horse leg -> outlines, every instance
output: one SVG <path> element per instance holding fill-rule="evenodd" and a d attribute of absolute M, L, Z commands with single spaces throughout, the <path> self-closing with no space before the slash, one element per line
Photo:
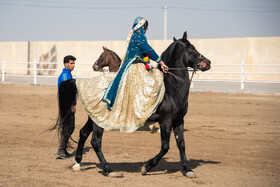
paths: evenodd
<path fill-rule="evenodd" d="M 161 149 L 160 151 L 155 157 L 148 161 L 148 163 L 144 165 L 141 169 L 142 176 L 143 175 L 144 175 L 148 172 L 154 167 L 155 167 L 163 156 L 168 152 L 169 148 L 169 144 L 171 132 L 171 120 L 166 120 L 162 122 L 160 122 L 161 136 Z"/>
<path fill-rule="evenodd" d="M 103 132 L 104 132 L 104 129 L 100 127 L 94 123 L 93 124 L 93 132 L 91 142 L 92 147 L 93 147 L 100 162 L 102 168 L 105 173 L 109 173 L 112 172 L 111 168 L 109 168 L 108 164 L 102 152 L 101 148 Z"/>
<path fill-rule="evenodd" d="M 109 173 L 113 171 L 109 168 L 107 161 L 106 161 L 101 149 L 102 139 L 103 133 L 104 131 L 105 130 L 94 123 L 93 124 L 93 132 L 91 142 L 91 144 L 94 149 L 101 164 L 101 166 L 103 170 L 105 173 Z"/>
<path fill-rule="evenodd" d="M 194 179 L 195 175 L 189 166 L 187 162 L 187 159 L 185 151 L 185 147 L 184 132 L 184 123 L 183 119 L 180 119 L 180 120 L 173 123 L 173 127 L 174 135 L 176 140 L 177 146 L 179 150 L 180 154 L 182 169 L 182 171 L 183 175 Z"/>
<path fill-rule="evenodd" d="M 84 144 L 90 134 L 93 130 L 93 126 L 92 123 L 93 123 L 90 117 L 88 117 L 88 120 L 84 126 L 80 131 L 80 136 L 78 144 L 78 146 L 75 159 L 76 163 L 73 167 L 72 167 L 74 171 L 79 171 L 80 169 L 80 164 L 82 159 Z"/>
<path fill-rule="evenodd" d="M 112 171 L 112 170 L 109 166 L 104 156 L 101 148 L 103 132 L 104 132 L 104 129 L 100 127 L 93 122 L 93 132 L 91 142 L 91 144 L 94 149 L 99 160 L 102 168 L 106 175 L 110 177 L 123 177 L 123 174 L 121 173 L 117 173 Z"/>

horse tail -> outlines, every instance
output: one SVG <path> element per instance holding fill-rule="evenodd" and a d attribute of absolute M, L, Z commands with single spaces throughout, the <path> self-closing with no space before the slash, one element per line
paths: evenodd
<path fill-rule="evenodd" d="M 71 109 L 72 105 L 76 102 L 77 89 L 76 84 L 76 80 L 74 79 L 69 79 L 69 80 L 61 82 L 60 86 L 59 87 L 57 95 L 58 97 L 58 105 L 59 111 L 57 119 L 55 125 L 49 130 L 52 130 L 57 129 L 58 133 L 58 136 L 60 144 L 66 143 L 65 142 L 65 137 L 69 137 L 72 141 L 77 142 L 72 139 L 71 134 L 73 133 L 74 129 L 74 113 L 72 113 Z M 67 140 L 67 148 L 68 146 L 72 147 L 71 146 Z"/>

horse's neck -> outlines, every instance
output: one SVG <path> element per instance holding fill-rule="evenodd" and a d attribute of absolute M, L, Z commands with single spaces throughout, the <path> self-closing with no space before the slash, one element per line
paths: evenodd
<path fill-rule="evenodd" d="M 188 58 L 185 52 L 185 49 L 182 49 L 182 44 L 179 42 L 175 43 L 169 47 L 167 49 L 164 53 L 163 55 L 164 59 L 163 59 L 167 66 L 171 69 L 170 71 L 173 74 L 185 80 L 189 80 L 189 73 L 186 64 L 188 64 L 184 61 L 187 61 Z M 175 69 L 172 70 L 172 68 L 173 68 Z"/>
<path fill-rule="evenodd" d="M 109 69 L 110 70 L 112 70 L 112 72 L 115 72 L 119 70 L 120 60 L 115 56 L 113 52 L 112 52 L 108 54 L 107 58 Z"/>
<path fill-rule="evenodd" d="M 177 44 L 175 43 L 168 48 L 167 49 L 163 54 L 163 59 L 167 66 L 171 68 L 187 68 L 186 64 L 188 64 L 184 61 L 187 61 L 188 58 L 184 50 L 184 49 L 180 48 L 182 47 L 179 41 Z"/>

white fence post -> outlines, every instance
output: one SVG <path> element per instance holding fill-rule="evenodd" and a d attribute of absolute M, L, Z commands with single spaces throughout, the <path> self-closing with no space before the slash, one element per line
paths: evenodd
<path fill-rule="evenodd" d="M 34 70 L 33 74 L 34 76 L 33 79 L 34 77 L 33 83 L 36 84 L 37 84 L 37 63 L 35 59 L 34 62 L 33 72 Z"/>
<path fill-rule="evenodd" d="M 194 80 L 193 80 L 189 83 L 191 84 L 190 87 L 191 91 L 194 87 Z"/>
<path fill-rule="evenodd" d="M 2 63 L 2 82 L 5 82 L 5 62 L 6 64 L 5 59 Z"/>
<path fill-rule="evenodd" d="M 244 68 L 245 64 L 243 60 L 241 63 L 241 91 L 245 90 L 244 89 L 244 85 L 245 75 Z"/>
<path fill-rule="evenodd" d="M 192 71 L 191 75 L 190 73 L 189 75 L 189 79 L 191 79 L 190 82 L 190 89 L 192 90 L 194 87 L 193 72 L 194 74 L 193 70 L 194 72 L 194 69 L 190 70 L 189 68 L 188 70 L 189 72 Z"/>
<path fill-rule="evenodd" d="M 192 80 L 190 87 L 191 91 L 194 87 L 194 82 Z"/>

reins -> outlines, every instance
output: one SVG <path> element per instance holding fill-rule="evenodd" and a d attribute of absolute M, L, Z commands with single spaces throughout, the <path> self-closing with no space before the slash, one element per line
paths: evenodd
<path fill-rule="evenodd" d="M 188 70 L 188 68 L 168 68 L 167 74 L 168 74 L 174 77 L 183 81 L 187 81 L 184 79 L 183 79 L 180 77 L 168 71 L 172 70 L 171 71 L 175 70 L 173 71 L 179 71 Z M 191 78 L 189 80 L 190 84 L 191 84 L 193 77 L 197 70 L 198 69 L 193 69 L 192 72 L 193 70 Z"/>

